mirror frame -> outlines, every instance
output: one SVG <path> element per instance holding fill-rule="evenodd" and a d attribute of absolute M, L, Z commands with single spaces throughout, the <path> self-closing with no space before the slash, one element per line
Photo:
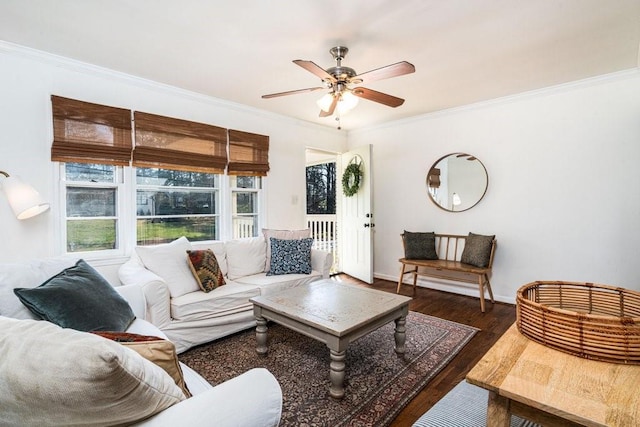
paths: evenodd
<path fill-rule="evenodd" d="M 476 157 L 467 153 L 456 152 L 447 154 L 439 158 L 428 170 L 426 179 L 427 191 L 430 200 L 439 208 L 445 211 L 456 213 L 466 211 L 476 206 L 484 197 L 487 191 L 489 183 L 489 178 L 487 170 L 483 163 Z M 431 172 L 438 169 L 437 167 L 440 162 L 452 156 L 457 157 L 467 157 L 467 160 L 477 161 L 482 167 L 486 181 L 483 192 L 474 203 L 465 209 L 457 210 L 448 209 L 448 208 L 441 205 L 436 201 L 430 189 L 431 187 L 430 182 L 438 182 L 438 187 L 434 187 L 439 189 L 440 181 L 439 173 L 433 175 Z"/>

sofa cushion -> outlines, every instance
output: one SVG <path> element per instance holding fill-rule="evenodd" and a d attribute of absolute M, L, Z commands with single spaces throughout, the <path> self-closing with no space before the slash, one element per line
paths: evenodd
<path fill-rule="evenodd" d="M 247 276 L 237 279 L 237 282 L 241 284 L 257 287 L 260 289 L 260 295 L 267 295 L 316 281 L 322 278 L 322 274 L 314 270 L 309 274 L 268 275 L 265 273 L 261 273 L 251 276 Z"/>
<path fill-rule="evenodd" d="M 79 260 L 75 265 L 64 270 L 51 278 L 36 288 L 17 288 L 13 290 L 22 303 L 37 316 L 65 328 L 71 328 L 82 331 L 104 330 L 123 331 L 134 321 L 135 315 L 127 302 L 100 274 L 83 260 Z"/>
<path fill-rule="evenodd" d="M 260 295 L 260 290 L 257 286 L 237 283 L 229 280 L 226 285 L 218 288 L 208 293 L 198 292 L 187 294 L 177 298 L 172 298 L 170 303 L 171 309 L 171 316 L 174 322 L 196 321 L 223 316 L 227 314 L 250 310 L 252 305 L 248 300 L 253 297 Z"/>
<path fill-rule="evenodd" d="M 292 230 L 262 229 L 262 231 L 267 244 L 266 253 L 266 259 L 265 272 L 269 272 L 271 261 L 271 247 L 270 238 L 275 238 L 285 240 L 293 240 L 298 239 L 307 238 L 311 237 L 311 229 L 307 228 L 308 229 Z"/>
<path fill-rule="evenodd" d="M 182 390 L 186 397 L 192 397 L 185 383 L 183 373 L 177 357 L 175 346 L 172 342 L 155 336 L 143 335 L 125 332 L 119 332 L 97 331 L 93 333 L 104 338 L 117 342 L 126 347 L 136 352 L 141 356 L 157 365 L 170 375 L 178 387 Z"/>
<path fill-rule="evenodd" d="M 266 251 L 266 244 L 263 236 L 258 237 L 232 240 L 225 242 L 225 247 L 227 256 L 228 278 L 234 280 L 240 277 L 256 274 L 264 271 L 265 267 Z"/>
<path fill-rule="evenodd" d="M 272 237 L 270 238 L 271 248 L 271 261 L 270 268 L 266 275 L 299 274 L 310 274 L 312 270 L 311 263 L 311 248 L 313 244 L 313 239 L 309 238 L 290 240 L 277 239 Z"/>
<path fill-rule="evenodd" d="M 199 286 L 191 271 L 188 260 L 187 251 L 192 249 L 191 243 L 185 237 L 181 237 L 169 243 L 150 246 L 139 246 L 135 249 L 140 259 L 145 267 L 163 279 L 167 285 L 172 298 L 180 296 L 190 292 L 200 290 Z"/>
<path fill-rule="evenodd" d="M 204 250 L 187 250 L 190 268 L 202 291 L 207 292 L 225 284 L 225 280 L 215 255 L 212 250 L 208 249 Z"/>
<path fill-rule="evenodd" d="M 88 426 L 127 425 L 150 416 L 185 399 L 184 394 L 167 373 L 159 367 L 119 344 L 91 334 L 62 328 L 46 321 L 22 320 L 0 317 L 0 379 L 0 403 L 3 424 L 12 425 L 83 425 Z"/>
<path fill-rule="evenodd" d="M 435 232 L 411 232 L 404 230 L 404 242 L 405 258 L 411 260 L 434 260 L 438 259 L 435 244 Z"/>
<path fill-rule="evenodd" d="M 463 263 L 472 265 L 478 267 L 484 268 L 488 266 L 490 262 L 492 243 L 496 235 L 478 235 L 470 232 L 465 241 L 465 246 L 461 255 L 460 261 Z"/>

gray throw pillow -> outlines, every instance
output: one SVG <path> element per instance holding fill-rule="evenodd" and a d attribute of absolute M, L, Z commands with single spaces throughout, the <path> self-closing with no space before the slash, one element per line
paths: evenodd
<path fill-rule="evenodd" d="M 495 238 L 495 235 L 488 236 L 475 234 L 470 232 L 466 239 L 465 246 L 461 258 L 461 262 L 467 264 L 483 268 L 488 267 L 490 259 L 492 243 Z"/>
<path fill-rule="evenodd" d="M 66 269 L 49 279 L 41 285 L 35 288 L 17 288 L 13 291 L 23 304 L 40 319 L 46 320 L 65 328 L 70 328 L 84 332 L 95 331 L 125 331 L 135 318 L 133 311 L 126 300 L 93 268 L 81 259 L 73 266 Z"/>
<path fill-rule="evenodd" d="M 434 260 L 438 259 L 435 246 L 435 232 L 411 232 L 404 230 L 404 240 L 405 258 L 415 260 Z"/>

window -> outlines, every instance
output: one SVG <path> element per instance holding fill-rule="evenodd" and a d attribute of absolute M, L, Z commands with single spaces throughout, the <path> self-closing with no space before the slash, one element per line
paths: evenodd
<path fill-rule="evenodd" d="M 213 240 L 219 239 L 219 187 L 220 175 L 214 174 L 151 168 L 136 168 L 136 244 L 147 245 L 168 242 L 185 235 L 190 241 Z"/>
<path fill-rule="evenodd" d="M 253 176 L 234 176 L 153 168 L 133 168 L 99 164 L 61 163 L 61 180 L 64 203 L 65 239 L 65 252 L 114 252 L 123 253 L 124 247 L 162 243 L 184 236 L 191 241 L 224 240 L 231 238 L 255 237 L 259 234 L 261 217 L 260 204 L 262 188 L 262 178 Z M 128 199 L 135 199 L 135 210 L 126 208 Z M 224 216 L 222 207 L 225 199 L 230 215 Z M 130 184 L 125 178 L 130 172 L 135 177 Z M 224 182 L 228 183 L 225 190 Z"/>
<path fill-rule="evenodd" d="M 79 252 L 118 249 L 121 237 L 119 237 L 120 226 L 118 218 L 118 204 L 120 189 L 119 185 L 122 168 L 111 165 L 103 165 L 76 163 L 66 163 L 64 167 L 63 181 L 65 198 L 66 252 Z"/>
<path fill-rule="evenodd" d="M 90 252 L 113 251 L 123 254 L 135 245 L 146 245 L 168 242 L 182 236 L 194 241 L 214 240 L 258 236 L 263 178 L 268 172 L 269 137 L 190 121 L 52 96 L 54 138 L 50 159 L 61 163 L 60 177 L 64 225 L 59 232 L 67 252 Z"/>
<path fill-rule="evenodd" d="M 231 191 L 232 233 L 232 238 L 254 237 L 258 235 L 259 229 L 258 223 L 259 219 L 259 192 L 261 188 L 261 178 L 254 176 L 229 176 Z"/>
<path fill-rule="evenodd" d="M 336 214 L 336 162 L 330 162 L 306 167 L 307 203 L 307 215 L 326 214 Z"/>

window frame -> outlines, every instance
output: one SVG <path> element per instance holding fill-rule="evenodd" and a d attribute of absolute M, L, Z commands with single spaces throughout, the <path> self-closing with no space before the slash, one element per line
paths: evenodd
<path fill-rule="evenodd" d="M 111 185 L 117 188 L 116 203 L 117 221 L 118 223 L 116 237 L 119 246 L 115 249 L 75 252 L 67 252 L 67 211 L 66 200 L 68 183 L 65 173 L 66 162 L 53 162 L 54 168 L 53 175 L 57 194 L 56 199 L 59 205 L 55 210 L 54 221 L 59 225 L 56 229 L 55 237 L 57 252 L 64 255 L 76 256 L 79 258 L 103 260 L 129 257 L 137 244 L 137 205 L 136 200 L 138 186 L 136 182 L 136 168 L 132 166 L 113 166 L 116 170 L 116 180 L 115 184 L 85 182 L 87 187 L 107 187 Z M 232 198 L 235 187 L 231 187 L 231 176 L 224 174 L 219 174 L 219 183 L 218 194 L 220 206 L 218 215 L 219 221 L 219 241 L 231 240 L 233 236 Z M 268 180 L 267 176 L 260 176 L 260 188 L 254 189 L 239 188 L 238 190 L 257 192 L 257 223 L 256 236 L 260 236 L 266 222 L 266 198 Z M 80 187 L 85 186 L 81 183 L 75 182 L 69 186 Z M 216 240 L 202 240 L 198 244 L 205 244 Z M 171 187 L 177 189 L 183 187 Z"/>
<path fill-rule="evenodd" d="M 264 222 L 263 209 L 264 204 L 263 200 L 265 176 L 249 176 L 259 180 L 259 186 L 256 188 L 244 188 L 235 186 L 232 186 L 232 178 L 236 178 L 236 183 L 238 177 L 243 175 L 235 175 L 233 176 L 225 175 L 227 182 L 227 186 L 229 194 L 228 198 L 229 218 L 228 236 L 227 240 L 235 238 L 233 234 L 233 225 L 235 217 L 244 216 L 255 216 L 257 220 L 256 223 L 255 237 L 260 237 Z M 256 194 L 256 202 L 257 208 L 255 213 L 251 214 L 234 214 L 233 209 L 233 201 L 234 193 L 252 193 Z"/>
<path fill-rule="evenodd" d="M 139 219 L 149 219 L 145 216 L 139 216 L 137 210 L 137 201 L 138 191 L 159 191 L 190 193 L 213 193 L 214 203 L 217 208 L 217 212 L 210 214 L 198 214 L 194 213 L 190 214 L 156 215 L 153 217 L 162 218 L 194 218 L 201 217 L 214 218 L 216 225 L 217 238 L 219 239 L 221 234 L 222 210 L 221 204 L 222 194 L 221 184 L 223 175 L 218 173 L 204 172 L 216 176 L 215 181 L 216 185 L 211 187 L 170 186 L 153 184 L 139 184 L 137 181 L 137 168 L 132 167 L 133 174 L 136 175 L 134 183 L 135 203 L 135 230 L 133 242 L 138 245 L 137 227 Z M 197 242 L 207 242 L 214 241 L 217 239 L 211 239 L 207 240 L 197 240 Z M 157 168 L 166 170 L 168 168 Z"/>

